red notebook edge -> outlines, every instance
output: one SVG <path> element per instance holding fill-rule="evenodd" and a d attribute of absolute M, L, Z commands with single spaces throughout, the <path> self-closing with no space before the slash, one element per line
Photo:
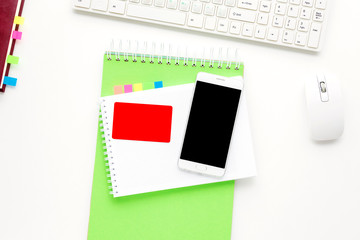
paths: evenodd
<path fill-rule="evenodd" d="M 10 65 L 12 64 L 6 64 L 6 68 L 4 72 L 2 74 L 0 78 L 0 85 L 2 84 L 2 87 L 0 88 L 0 92 L 4 93 L 6 88 L 6 85 L 1 83 L 6 75 L 7 76 L 8 76 L 10 69 Z M 15 16 L 22 16 L 22 13 L 24 5 L 25 0 L 18 0 L 21 1 L 18 13 L 14 13 L 16 14 L 12 17 L 15 18 Z M 11 39 L 11 43 L 9 45 L 11 44 L 10 51 L 10 55 L 12 55 L 14 51 L 16 42 L 16 39 Z M 16 25 L 15 30 L 18 31 L 19 27 L 19 25 Z"/>

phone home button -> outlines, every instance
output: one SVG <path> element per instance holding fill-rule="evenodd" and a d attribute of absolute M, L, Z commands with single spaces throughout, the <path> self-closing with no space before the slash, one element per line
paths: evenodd
<path fill-rule="evenodd" d="M 196 169 L 202 171 L 206 171 L 207 169 L 207 167 L 203 165 L 196 165 Z"/>

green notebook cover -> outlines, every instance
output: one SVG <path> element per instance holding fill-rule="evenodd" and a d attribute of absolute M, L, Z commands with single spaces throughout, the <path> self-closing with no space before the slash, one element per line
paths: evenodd
<path fill-rule="evenodd" d="M 92 190 L 88 236 L 88 240 L 106 240 L 110 239 L 133 240 L 223 240 L 231 239 L 231 232 L 234 188 L 234 181 L 229 181 L 168 190 L 116 198 L 109 194 L 109 186 L 105 163 L 104 146 L 99 124 Z M 217 68 L 218 62 L 214 63 L 214 68 L 209 67 L 208 61 L 203 68 L 199 62 L 194 66 L 184 66 L 182 58 L 177 66 L 173 58 L 170 64 L 159 64 L 156 57 L 156 63 L 150 63 L 148 55 L 144 64 L 138 56 L 136 63 L 130 56 L 129 61 L 125 62 L 122 55 L 120 61 L 116 61 L 115 56 L 110 60 L 104 55 L 101 96 L 114 95 L 114 86 L 139 83 L 143 84 L 143 90 L 154 88 L 154 82 L 163 81 L 163 87 L 195 82 L 197 72 L 206 72 L 224 76 L 243 76 L 243 64 L 236 70 L 234 63 L 228 70 L 225 63 L 221 69 Z M 193 63 L 190 58 L 189 63 Z"/>

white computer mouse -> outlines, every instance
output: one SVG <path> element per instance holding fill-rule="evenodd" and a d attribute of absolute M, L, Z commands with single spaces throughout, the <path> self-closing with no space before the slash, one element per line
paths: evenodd
<path fill-rule="evenodd" d="M 344 127 L 344 112 L 342 95 L 340 83 L 336 77 L 330 74 L 319 73 L 305 80 L 305 91 L 307 111 L 308 118 L 312 139 L 320 141 L 334 140 L 338 138 L 342 135 Z"/>

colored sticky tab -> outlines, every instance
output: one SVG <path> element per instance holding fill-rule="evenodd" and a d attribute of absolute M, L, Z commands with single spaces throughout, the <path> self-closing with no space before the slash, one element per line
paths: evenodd
<path fill-rule="evenodd" d="M 124 91 L 125 93 L 129 93 L 133 91 L 133 89 L 132 85 L 124 85 Z"/>
<path fill-rule="evenodd" d="M 7 63 L 12 64 L 18 64 L 19 60 L 19 57 L 14 56 L 12 55 L 8 55 L 7 58 Z"/>
<path fill-rule="evenodd" d="M 112 136 L 113 139 L 131 140 L 143 141 L 160 142 L 170 142 L 171 136 L 172 110 L 173 110 L 172 106 L 129 103 L 115 102 L 114 107 L 113 127 Z"/>
<path fill-rule="evenodd" d="M 115 96 L 116 94 L 120 94 L 124 93 L 123 88 L 123 86 L 121 85 L 117 85 L 119 86 L 114 86 L 114 92 Z"/>
<path fill-rule="evenodd" d="M 17 40 L 21 40 L 22 36 L 22 32 L 14 30 L 12 36 L 12 38 Z"/>
<path fill-rule="evenodd" d="M 17 78 L 16 78 L 5 76 L 4 79 L 3 84 L 12 86 L 16 86 L 17 82 Z"/>
<path fill-rule="evenodd" d="M 14 21 L 15 24 L 22 25 L 24 24 L 24 20 L 26 20 L 24 18 L 19 16 L 15 16 Z"/>
<path fill-rule="evenodd" d="M 154 89 L 154 83 L 152 82 L 146 82 L 144 83 L 143 84 L 143 90 L 147 90 Z"/>
<path fill-rule="evenodd" d="M 158 82 L 154 82 L 154 87 L 157 88 L 163 88 L 163 82 L 161 81 L 156 81 Z"/>
<path fill-rule="evenodd" d="M 133 84 L 134 92 L 140 91 L 144 90 L 143 89 L 142 83 L 136 83 L 138 84 Z"/>

